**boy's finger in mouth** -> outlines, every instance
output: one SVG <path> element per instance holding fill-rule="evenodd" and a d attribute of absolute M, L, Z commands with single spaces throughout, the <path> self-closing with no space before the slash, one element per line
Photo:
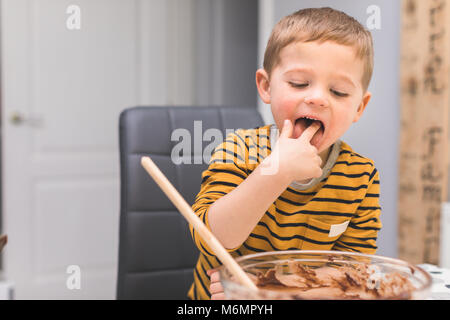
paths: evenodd
<path fill-rule="evenodd" d="M 315 122 L 319 122 L 320 123 L 320 127 L 314 135 L 310 142 L 311 142 L 311 144 L 317 147 L 324 135 L 325 129 L 323 122 L 319 120 L 315 120 L 311 118 L 306 117 L 302 117 L 295 120 L 293 138 L 297 138 L 301 136 L 306 129 L 313 123 Z"/>

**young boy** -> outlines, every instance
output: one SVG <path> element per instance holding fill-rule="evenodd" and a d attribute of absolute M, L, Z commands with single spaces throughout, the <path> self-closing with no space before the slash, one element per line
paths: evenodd
<path fill-rule="evenodd" d="M 349 145 L 339 139 L 353 123 L 359 120 L 371 97 L 368 88 L 373 68 L 373 47 L 371 34 L 356 20 L 341 12 L 328 8 L 300 10 L 284 18 L 274 27 L 265 52 L 263 68 L 256 71 L 256 83 L 260 97 L 266 104 L 270 104 L 276 127 L 270 125 L 248 130 L 237 130 L 215 149 L 208 169 L 203 174 L 202 184 L 193 209 L 233 257 L 259 252 L 285 250 L 336 250 L 375 254 L 377 234 L 381 227 L 379 199 L 379 175 L 373 161 L 354 152 Z M 194 282 L 187 295 L 192 299 L 220 299 L 223 295 L 217 272 L 210 272 L 221 263 L 191 226 L 192 236 L 201 253 L 194 271 Z"/>

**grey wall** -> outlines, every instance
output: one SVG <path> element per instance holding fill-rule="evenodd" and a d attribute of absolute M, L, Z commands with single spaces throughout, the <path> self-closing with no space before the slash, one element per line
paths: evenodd
<path fill-rule="evenodd" d="M 400 1 L 395 0 L 278 0 L 274 2 L 274 23 L 278 22 L 282 17 L 302 8 L 328 6 L 343 11 L 352 16 L 365 25 L 369 15 L 365 12 L 370 5 L 379 5 L 381 13 L 381 30 L 371 30 L 374 39 L 375 55 L 375 66 L 373 78 L 369 90 L 374 95 L 361 119 L 342 137 L 355 151 L 374 160 L 380 174 L 381 192 L 380 201 L 382 209 L 382 219 L 383 227 L 379 235 L 377 254 L 393 257 L 397 257 L 397 174 L 399 131 L 400 126 L 399 117 L 399 67 Z"/>
<path fill-rule="evenodd" d="M 196 57 L 196 95 L 197 105 L 230 105 L 256 107 L 257 103 L 255 77 L 255 72 L 257 68 L 258 32 L 258 0 L 198 0 L 194 2 L 196 19 L 195 25 Z"/>
<path fill-rule="evenodd" d="M 258 0 L 227 0 L 223 2 L 226 3 L 224 13 L 225 22 L 224 35 L 225 43 L 223 60 L 226 67 L 224 71 L 224 91 L 226 94 L 223 98 L 224 104 L 235 105 L 243 105 L 256 107 L 257 100 L 255 95 L 253 94 L 256 90 L 255 77 L 255 72 L 257 65 L 257 28 Z"/>

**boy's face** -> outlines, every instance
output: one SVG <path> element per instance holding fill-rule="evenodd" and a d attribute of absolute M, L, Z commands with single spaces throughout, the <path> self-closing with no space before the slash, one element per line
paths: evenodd
<path fill-rule="evenodd" d="M 272 113 L 277 127 L 281 129 L 285 119 L 289 120 L 294 124 L 293 138 L 299 137 L 307 127 L 308 123 L 302 117 L 307 117 L 321 121 L 322 125 L 311 141 L 320 153 L 327 150 L 334 143 L 346 132 L 353 122 L 358 121 L 371 97 L 369 92 L 364 93 L 361 81 L 364 67 L 363 62 L 356 58 L 354 48 L 328 41 L 323 43 L 313 42 L 304 43 L 300 42 L 293 43 L 280 50 L 280 62 L 272 71 L 270 82 L 268 75 L 264 69 L 259 69 L 256 74 L 256 80 L 259 93 L 263 101 L 267 104 L 271 104 Z"/>

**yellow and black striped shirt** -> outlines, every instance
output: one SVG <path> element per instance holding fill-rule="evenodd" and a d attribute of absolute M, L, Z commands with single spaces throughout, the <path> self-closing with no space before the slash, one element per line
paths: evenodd
<path fill-rule="evenodd" d="M 338 141 L 333 146 L 324 168 L 322 177 L 315 179 L 305 186 L 294 182 L 284 191 L 268 209 L 245 242 L 238 248 L 229 251 L 235 257 L 265 251 L 294 250 L 338 250 L 374 254 L 377 248 L 376 244 L 377 234 L 381 227 L 379 197 L 380 182 L 379 175 L 373 161 L 356 153 L 344 141 Z M 228 136 L 214 151 L 208 169 L 203 172 L 201 189 L 192 207 L 209 229 L 208 210 L 211 204 L 237 187 L 258 165 L 271 151 L 271 145 L 275 145 L 274 127 L 269 126 L 247 130 L 238 130 Z M 201 253 L 194 269 L 194 281 L 187 295 L 192 299 L 210 299 L 209 289 L 210 281 L 206 271 L 222 264 L 208 246 L 190 225 L 190 230 L 194 241 Z"/>

